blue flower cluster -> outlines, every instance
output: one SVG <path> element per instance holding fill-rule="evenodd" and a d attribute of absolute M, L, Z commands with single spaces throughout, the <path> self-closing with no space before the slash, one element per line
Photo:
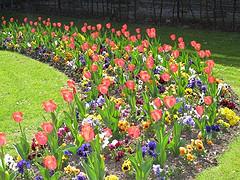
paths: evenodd
<path fill-rule="evenodd" d="M 216 131 L 214 132 L 219 132 L 220 130 L 220 126 L 218 125 L 213 125 L 211 126 L 206 126 L 206 129 L 207 133 L 213 132 Z"/>
<path fill-rule="evenodd" d="M 156 142 L 154 141 L 150 141 L 149 143 L 142 147 L 142 151 L 143 157 L 147 154 L 148 154 L 153 157 L 156 158 L 157 154 L 155 151 L 156 149 Z"/>
<path fill-rule="evenodd" d="M 19 173 L 23 174 L 24 172 L 24 168 L 29 169 L 31 168 L 31 166 L 30 162 L 25 160 L 22 160 L 17 163 L 18 171 Z"/>
<path fill-rule="evenodd" d="M 204 86 L 201 81 L 201 80 L 193 78 L 191 80 L 190 78 L 188 85 L 187 86 L 188 88 L 192 88 L 192 89 L 196 87 L 197 87 L 204 93 L 206 93 L 207 88 L 205 84 Z"/>
<path fill-rule="evenodd" d="M 105 102 L 105 100 L 103 96 L 98 97 L 96 100 L 93 100 L 86 104 L 87 109 L 89 107 L 93 107 L 94 108 L 102 106 Z"/>
<path fill-rule="evenodd" d="M 88 143 L 83 144 L 79 149 L 78 147 L 77 154 L 79 156 L 85 158 L 89 155 L 92 151 L 91 145 Z"/>
<path fill-rule="evenodd" d="M 184 116 L 180 119 L 182 119 L 182 123 L 193 127 L 195 126 L 195 123 L 192 117 L 190 116 Z"/>

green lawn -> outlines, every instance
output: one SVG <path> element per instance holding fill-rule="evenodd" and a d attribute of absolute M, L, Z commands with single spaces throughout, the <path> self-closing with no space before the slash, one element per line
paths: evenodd
<path fill-rule="evenodd" d="M 64 84 L 66 77 L 45 65 L 43 65 L 35 61 L 31 61 L 26 58 L 15 53 L 0 52 L 0 82 L 3 82 L 0 91 L 0 95 L 1 99 L 0 104 L 0 131 L 4 131 L 11 133 L 10 140 L 13 140 L 18 134 L 15 123 L 10 119 L 11 111 L 20 110 L 25 112 L 25 117 L 24 126 L 30 128 L 28 129 L 36 128 L 41 120 L 41 102 L 46 99 L 53 98 L 59 102 L 59 88 Z M 235 33 L 194 29 L 190 29 L 181 27 L 160 27 L 158 31 L 161 39 L 164 43 L 169 42 L 169 33 L 175 33 L 179 36 L 183 36 L 186 42 L 190 42 L 192 40 L 196 40 L 202 44 L 203 49 L 210 49 L 213 55 L 212 57 L 217 64 L 214 72 L 216 76 L 223 79 L 232 86 L 235 92 L 240 96 L 240 55 L 239 51 L 240 45 L 240 33 Z M 206 170 L 196 178 L 202 180 L 209 179 L 240 179 L 240 156 L 239 152 L 240 142 L 240 137 L 237 137 L 231 144 L 228 151 L 219 157 L 219 166 L 211 168 Z M 62 20 L 66 22 L 72 20 L 76 23 L 81 23 L 85 21 L 81 19 L 65 18 L 56 17 L 52 20 Z M 133 30 L 137 27 L 146 27 L 145 25 L 130 25 L 129 28 Z M 100 22 L 97 20 L 86 20 L 86 22 Z M 36 17 L 39 15 L 33 15 L 29 14 L 28 17 Z M 27 15 L 19 14 L 17 15 L 21 18 Z M 9 16 L 16 14 L 14 13 L 8 13 Z"/>
<path fill-rule="evenodd" d="M 0 80 L 1 84 L 0 89 L 0 131 L 5 132 L 10 143 L 13 143 L 15 139 L 19 137 L 19 133 L 18 124 L 14 122 L 11 118 L 12 112 L 16 111 L 20 111 L 24 112 L 24 116 L 23 125 L 26 129 L 28 135 L 30 138 L 37 129 L 43 119 L 42 115 L 44 112 L 42 109 L 42 102 L 52 98 L 58 103 L 62 102 L 60 94 L 60 88 L 67 82 L 67 77 L 63 74 L 50 67 L 46 64 L 41 63 L 19 54 L 5 51 L 0 51 Z"/>

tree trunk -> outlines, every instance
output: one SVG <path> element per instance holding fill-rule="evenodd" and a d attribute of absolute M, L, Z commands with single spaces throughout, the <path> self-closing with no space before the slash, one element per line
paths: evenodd
<path fill-rule="evenodd" d="M 213 8 L 214 22 L 214 29 L 216 29 L 217 23 L 216 10 L 216 0 L 213 0 Z"/>
<path fill-rule="evenodd" d="M 233 30 L 232 28 L 233 32 L 235 29 L 235 22 L 236 16 L 236 12 L 237 6 L 236 8 L 237 2 L 237 0 L 234 0 L 233 5 L 233 19 L 232 24 L 233 22 L 232 26 Z"/>
<path fill-rule="evenodd" d="M 160 24 L 162 23 L 162 19 L 163 7 L 163 0 L 160 0 L 160 16 L 159 20 Z"/>
<path fill-rule="evenodd" d="M 224 11 L 223 7 L 222 0 L 220 0 L 220 7 L 221 11 L 222 23 L 223 28 L 225 25 Z"/>

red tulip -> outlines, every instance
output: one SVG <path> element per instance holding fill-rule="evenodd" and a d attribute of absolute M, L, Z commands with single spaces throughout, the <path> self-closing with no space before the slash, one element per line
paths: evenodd
<path fill-rule="evenodd" d="M 205 50 L 205 53 L 206 57 L 210 57 L 211 55 L 211 51 L 209 50 Z"/>
<path fill-rule="evenodd" d="M 178 40 L 179 43 L 183 42 L 183 40 L 184 42 L 183 37 L 179 37 Z"/>
<path fill-rule="evenodd" d="M 42 128 L 44 132 L 48 134 L 52 132 L 53 128 L 53 124 L 50 122 L 43 122 L 41 125 Z"/>
<path fill-rule="evenodd" d="M 127 24 L 124 24 L 122 27 L 123 30 L 127 30 L 128 27 Z"/>
<path fill-rule="evenodd" d="M 45 111 L 48 112 L 54 112 L 56 110 L 57 106 L 53 100 L 48 100 L 50 101 L 43 102 L 43 104 L 42 104 Z"/>
<path fill-rule="evenodd" d="M 128 133 L 128 134 L 130 137 L 135 139 L 139 137 L 140 135 L 140 131 L 139 127 L 135 126 L 132 126 L 127 129 Z"/>
<path fill-rule="evenodd" d="M 111 27 L 111 23 L 107 23 L 106 26 L 107 29 L 110 29 Z"/>
<path fill-rule="evenodd" d="M 72 27 L 74 24 L 74 22 L 72 21 L 68 24 Z"/>
<path fill-rule="evenodd" d="M 36 33 L 34 32 L 36 31 L 34 27 L 32 30 L 31 28 L 31 32 L 34 33 Z"/>
<path fill-rule="evenodd" d="M 92 72 L 96 72 L 98 70 L 98 66 L 96 64 L 92 64 L 90 69 L 91 69 Z"/>
<path fill-rule="evenodd" d="M 132 80 L 128 80 L 125 84 L 128 89 L 133 90 L 135 89 L 135 82 Z"/>
<path fill-rule="evenodd" d="M 154 65 L 154 60 L 152 56 L 149 56 L 146 61 L 146 65 L 148 69 L 153 69 Z"/>
<path fill-rule="evenodd" d="M 173 50 L 171 55 L 176 59 L 178 58 L 180 54 L 178 50 Z"/>
<path fill-rule="evenodd" d="M 12 115 L 13 120 L 19 123 L 23 120 L 23 113 L 21 112 L 14 112 Z"/>
<path fill-rule="evenodd" d="M 200 43 L 196 43 L 194 47 L 196 51 L 200 51 L 201 49 L 201 44 Z"/>
<path fill-rule="evenodd" d="M 191 43 L 190 43 L 192 47 L 195 47 L 197 43 L 195 42 L 197 41 L 191 41 Z"/>
<path fill-rule="evenodd" d="M 4 146 L 7 142 L 5 133 L 1 132 L 0 133 L 0 147 Z"/>
<path fill-rule="evenodd" d="M 178 65 L 176 64 L 171 64 L 170 66 L 170 70 L 174 73 L 178 71 Z"/>
<path fill-rule="evenodd" d="M 172 46 L 167 44 L 163 44 L 163 47 L 162 45 L 164 52 L 168 52 L 172 50 Z"/>
<path fill-rule="evenodd" d="M 152 110 L 151 112 L 151 116 L 154 121 L 157 121 L 161 119 L 162 117 L 162 110 L 158 109 L 156 110 Z"/>
<path fill-rule="evenodd" d="M 134 71 L 135 67 L 135 65 L 133 64 L 128 64 L 128 70 L 130 71 Z"/>
<path fill-rule="evenodd" d="M 125 63 L 126 62 L 122 59 L 115 59 L 114 62 L 118 67 L 124 67 Z"/>
<path fill-rule="evenodd" d="M 215 62 L 212 60 L 207 60 L 206 63 L 209 68 L 213 68 L 215 66 Z"/>
<path fill-rule="evenodd" d="M 39 131 L 39 132 L 35 134 L 35 136 L 36 140 L 39 145 L 43 145 L 47 144 L 48 140 L 48 138 L 46 134 L 44 133 L 46 132 L 43 132 Z"/>
<path fill-rule="evenodd" d="M 92 129 L 91 125 L 87 124 L 84 124 L 81 129 L 81 134 L 85 141 L 88 142 L 92 141 L 93 140 L 95 136 L 93 128 Z"/>
<path fill-rule="evenodd" d="M 101 94 L 107 94 L 108 92 L 108 87 L 102 84 L 100 84 L 100 86 L 99 84 L 97 88 L 98 90 Z"/>
<path fill-rule="evenodd" d="M 107 78 L 103 78 L 101 82 L 102 85 L 109 87 L 112 83 L 110 79 L 106 77 Z"/>
<path fill-rule="evenodd" d="M 71 88 L 75 88 L 75 81 L 71 80 L 70 78 L 69 80 L 67 80 L 68 87 Z"/>
<path fill-rule="evenodd" d="M 205 56 L 205 51 L 201 50 L 198 52 L 198 54 L 200 58 L 204 58 Z"/>
<path fill-rule="evenodd" d="M 102 28 L 102 24 L 97 24 L 96 26 L 98 31 L 100 31 Z"/>
<path fill-rule="evenodd" d="M 87 79 L 91 79 L 91 72 L 87 71 L 82 75 Z"/>
<path fill-rule="evenodd" d="M 99 61 L 99 56 L 97 54 L 93 54 L 91 57 L 93 61 L 94 62 L 95 62 Z"/>
<path fill-rule="evenodd" d="M 178 46 L 180 49 L 184 49 L 185 47 L 185 43 L 184 42 L 180 42 L 178 45 Z"/>
<path fill-rule="evenodd" d="M 153 104 L 158 108 L 162 106 L 162 102 L 160 98 L 156 98 L 153 100 Z"/>
<path fill-rule="evenodd" d="M 161 79 L 166 82 L 168 82 L 170 79 L 170 75 L 168 73 L 164 73 L 161 75 Z"/>
<path fill-rule="evenodd" d="M 125 49 L 127 52 L 131 52 L 132 48 L 131 45 L 127 45 L 125 48 Z"/>
<path fill-rule="evenodd" d="M 211 85 L 212 84 L 215 82 L 215 78 L 212 76 L 208 76 L 208 81 Z"/>
<path fill-rule="evenodd" d="M 45 167 L 46 168 L 53 171 L 54 170 L 57 168 L 57 161 L 55 157 L 53 156 L 47 155 L 49 156 L 47 156 L 43 159 L 43 163 Z"/>
<path fill-rule="evenodd" d="M 139 74 L 140 77 L 142 81 L 147 82 L 150 80 L 150 76 L 147 71 L 141 71 Z"/>
<path fill-rule="evenodd" d="M 81 29 L 82 32 L 85 33 L 86 33 L 87 29 L 86 25 L 85 27 L 84 25 Z"/>
<path fill-rule="evenodd" d="M 28 19 L 26 16 L 24 19 L 24 23 L 27 23 Z"/>
<path fill-rule="evenodd" d="M 63 25 L 59 22 L 57 24 L 58 29 L 59 28 Z"/>
<path fill-rule="evenodd" d="M 175 34 L 171 34 L 170 37 L 171 40 L 174 41 L 176 40 L 176 35 Z"/>
<path fill-rule="evenodd" d="M 212 97 L 210 96 L 206 96 L 205 98 L 204 96 L 204 101 L 206 105 L 211 105 L 212 103 Z"/>
<path fill-rule="evenodd" d="M 136 33 L 140 34 L 141 33 L 141 29 L 139 28 L 137 28 L 135 29 Z"/>
<path fill-rule="evenodd" d="M 212 70 L 213 69 L 209 67 L 205 67 L 204 70 L 205 73 L 209 75 L 211 74 Z"/>
<path fill-rule="evenodd" d="M 74 95 L 73 97 L 73 92 L 70 91 L 66 89 L 62 89 L 61 92 L 61 94 L 64 100 L 65 101 L 69 103 L 71 103 L 73 101 Z"/>
<path fill-rule="evenodd" d="M 176 98 L 173 96 L 165 96 L 163 101 L 164 101 L 165 106 L 168 108 L 169 108 L 173 107 L 176 103 Z"/>
<path fill-rule="evenodd" d="M 196 110 L 199 116 L 202 117 L 202 116 L 204 112 L 204 107 L 202 106 L 196 106 Z"/>

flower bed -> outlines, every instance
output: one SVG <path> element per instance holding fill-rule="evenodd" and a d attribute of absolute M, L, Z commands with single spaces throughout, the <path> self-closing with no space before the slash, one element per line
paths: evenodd
<path fill-rule="evenodd" d="M 171 44 L 164 44 L 160 42 L 155 28 L 148 28 L 144 33 L 139 27 L 132 34 L 125 23 L 118 31 L 110 23 L 93 25 L 84 24 L 80 29 L 75 26 L 73 22 L 63 25 L 59 22 L 51 22 L 50 18 L 43 20 L 40 16 L 36 21 L 31 21 L 26 18 L 22 21 L 11 18 L 7 20 L 2 16 L 2 27 L 0 37 L 0 48 L 16 51 L 52 65 L 67 74 L 72 80 L 68 80 L 67 85 L 60 91 L 65 103 L 63 110 L 52 100 L 45 101 L 42 105 L 45 112 L 44 117 L 45 121 L 40 125 L 30 144 L 27 139 L 24 128 L 20 125 L 23 119 L 23 112 L 13 112 L 12 117 L 19 125 L 21 134 L 20 142 L 13 144 L 19 156 L 16 158 L 4 153 L 4 146 L 6 142 L 6 135 L 0 131 L 1 162 L 0 173 L 6 179 L 33 179 L 104 179 L 109 180 L 134 178 L 138 180 L 151 179 L 159 179 L 194 176 L 196 169 L 188 167 L 197 166 L 205 167 L 212 162 L 207 162 L 211 150 L 217 144 L 221 143 L 226 134 L 234 134 L 240 118 L 236 113 L 239 107 L 235 102 L 236 98 L 228 85 L 213 75 L 214 62 L 211 58 L 211 50 L 202 50 L 201 44 L 192 40 L 188 49 L 182 36 L 177 38 L 175 34 L 170 35 Z M 190 168 L 190 174 L 186 173 Z"/>

